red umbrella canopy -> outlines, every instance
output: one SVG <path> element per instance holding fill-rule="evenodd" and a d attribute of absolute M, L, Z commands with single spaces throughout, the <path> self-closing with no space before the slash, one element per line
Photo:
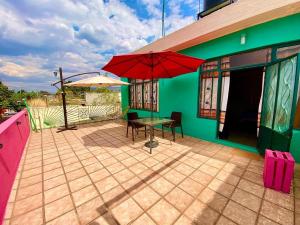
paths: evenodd
<path fill-rule="evenodd" d="M 162 52 L 153 52 L 142 54 L 121 55 L 117 56 L 113 56 L 109 63 L 105 65 L 102 69 L 106 71 L 110 72 L 121 77 L 125 77 L 135 79 L 148 79 L 167 78 L 171 78 L 183 74 L 197 71 L 199 67 L 205 60 L 188 56 L 174 52 L 170 51 L 166 51 Z"/>

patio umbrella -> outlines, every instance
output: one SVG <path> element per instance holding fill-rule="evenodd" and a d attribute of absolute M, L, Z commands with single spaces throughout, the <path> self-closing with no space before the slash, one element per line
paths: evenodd
<path fill-rule="evenodd" d="M 129 85 L 129 83 L 116 79 L 109 77 L 100 75 L 100 76 L 91 77 L 66 84 L 64 85 L 66 86 L 85 87 L 105 87 L 116 86 L 125 85 Z"/>
<path fill-rule="evenodd" d="M 109 63 L 105 65 L 102 69 L 106 71 L 110 72 L 120 77 L 124 77 L 134 79 L 152 79 L 151 91 L 152 89 L 151 104 L 151 117 L 153 117 L 153 79 L 164 78 L 170 78 L 175 77 L 179 75 L 197 71 L 199 67 L 205 60 L 188 56 L 174 52 L 170 51 L 165 51 L 161 52 L 151 52 L 143 54 L 137 54 L 125 55 L 113 56 Z"/>

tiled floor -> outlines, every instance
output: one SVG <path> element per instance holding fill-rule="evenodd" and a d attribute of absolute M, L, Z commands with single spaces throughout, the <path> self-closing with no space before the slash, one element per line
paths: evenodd
<path fill-rule="evenodd" d="M 255 224 L 266 225 L 280 224 L 285 225 L 300 224 L 300 186 L 300 174 L 297 169 L 293 194 L 288 195 L 265 189 L 262 185 L 262 171 L 263 161 L 259 156 L 231 148 L 203 141 L 189 137 L 182 138 L 178 137 L 175 143 L 165 139 L 159 139 L 160 145 L 154 149 L 151 156 L 143 145 L 145 141 L 141 133 L 135 143 L 125 136 L 125 127 L 122 122 L 112 121 L 86 125 L 82 125 L 78 130 L 59 133 L 54 129 L 32 134 L 26 151 L 23 157 L 16 181 L 13 188 L 7 209 L 5 224 L 36 225 L 34 224 L 61 225 L 91 224 L 96 225 L 133 224 L 142 225 L 161 224 L 165 225 L 208 224 L 229 225 L 233 224 L 250 225 Z"/>

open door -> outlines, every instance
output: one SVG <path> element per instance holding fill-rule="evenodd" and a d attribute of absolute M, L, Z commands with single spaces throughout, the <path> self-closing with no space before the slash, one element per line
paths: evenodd
<path fill-rule="evenodd" d="M 258 148 L 261 154 L 264 154 L 266 148 L 283 151 L 289 151 L 290 142 L 292 135 L 293 120 L 296 104 L 298 86 L 299 72 L 298 73 L 299 56 L 297 55 L 278 61 L 266 67 L 262 112 L 258 142 Z"/>

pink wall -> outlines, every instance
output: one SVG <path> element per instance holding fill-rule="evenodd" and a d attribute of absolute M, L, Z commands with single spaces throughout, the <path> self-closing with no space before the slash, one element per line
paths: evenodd
<path fill-rule="evenodd" d="M 30 127 L 28 115 L 27 111 L 23 110 L 15 115 L 4 122 L 0 124 L 0 224 L 2 224 L 4 218 L 5 210 L 13 184 L 22 154 L 30 133 Z"/>

